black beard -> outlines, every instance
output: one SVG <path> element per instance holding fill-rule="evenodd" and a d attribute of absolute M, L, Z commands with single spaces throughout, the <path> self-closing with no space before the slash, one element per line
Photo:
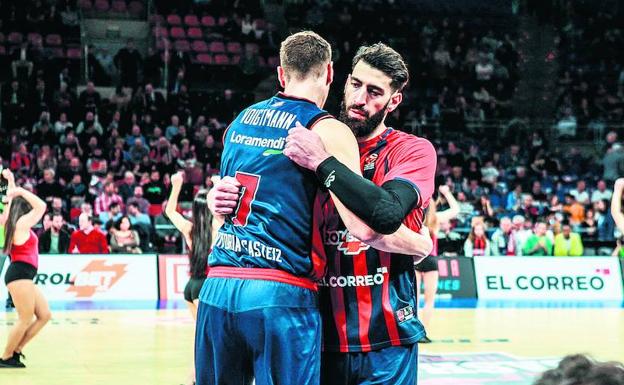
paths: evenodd
<path fill-rule="evenodd" d="M 362 121 L 349 117 L 347 108 L 344 99 L 341 103 L 339 120 L 349 127 L 357 138 L 365 137 L 371 134 L 384 120 L 386 110 L 389 102 L 379 111 L 371 116 L 367 115 L 366 119 Z"/>

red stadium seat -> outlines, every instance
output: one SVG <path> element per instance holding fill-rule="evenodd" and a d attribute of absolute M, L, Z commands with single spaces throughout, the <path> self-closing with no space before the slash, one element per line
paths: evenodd
<path fill-rule="evenodd" d="M 128 6 L 128 8 L 129 12 L 133 15 L 139 15 L 143 13 L 145 8 L 143 4 L 139 1 L 131 1 Z"/>
<path fill-rule="evenodd" d="M 52 57 L 57 58 L 64 58 L 65 56 L 63 49 L 60 47 L 50 47 L 49 49 L 51 53 Z"/>
<path fill-rule="evenodd" d="M 163 210 L 162 205 L 158 204 L 151 204 L 148 208 L 148 215 L 151 217 L 156 217 L 162 214 Z"/>
<path fill-rule="evenodd" d="M 72 221 L 79 217 L 82 212 L 80 208 L 71 208 L 70 211 L 70 220 Z"/>
<path fill-rule="evenodd" d="M 187 36 L 191 39 L 199 39 L 203 38 L 203 33 L 201 29 L 201 28 L 196 27 L 192 27 L 187 30 Z"/>
<path fill-rule="evenodd" d="M 267 66 L 271 68 L 277 67 L 280 64 L 279 57 L 275 56 L 270 56 L 272 57 L 267 58 Z"/>
<path fill-rule="evenodd" d="M 23 40 L 23 35 L 19 32 L 11 32 L 8 36 L 8 42 L 11 44 L 21 44 Z"/>
<path fill-rule="evenodd" d="M 107 0 L 96 0 L 94 6 L 96 11 L 101 12 L 107 12 L 109 9 L 109 4 Z"/>
<path fill-rule="evenodd" d="M 67 50 L 67 58 L 70 59 L 80 59 L 82 56 L 82 49 L 79 47 L 74 47 L 68 47 Z"/>
<path fill-rule="evenodd" d="M 221 26 L 225 25 L 227 23 L 228 19 L 228 18 L 224 16 L 220 16 L 222 17 L 219 17 L 218 21 L 218 25 Z"/>
<path fill-rule="evenodd" d="M 267 66 L 266 61 L 263 56 L 258 56 L 257 59 L 258 59 L 258 63 L 260 67 L 265 67 Z"/>
<path fill-rule="evenodd" d="M 32 44 L 41 44 L 43 41 L 42 36 L 38 33 L 30 32 L 32 33 L 28 33 L 27 37 L 27 41 Z"/>
<path fill-rule="evenodd" d="M 184 24 L 189 27 L 198 27 L 200 24 L 198 17 L 195 15 L 186 15 L 184 18 Z"/>
<path fill-rule="evenodd" d="M 210 52 L 215 53 L 224 53 L 225 51 L 225 46 L 223 42 L 219 41 L 212 41 L 214 42 L 210 43 Z"/>
<path fill-rule="evenodd" d="M 230 60 L 228 56 L 224 54 L 219 54 L 214 57 L 214 64 L 219 65 L 228 65 L 230 64 Z"/>
<path fill-rule="evenodd" d="M 213 59 L 211 55 L 209 54 L 203 53 L 201 53 L 196 56 L 196 61 L 201 64 L 205 64 L 208 65 L 213 64 Z"/>
<path fill-rule="evenodd" d="M 3 45 L 0 45 L 0 56 L 5 56 L 7 54 L 6 49 Z"/>
<path fill-rule="evenodd" d="M 257 29 L 262 30 L 266 30 L 266 21 L 263 19 L 255 19 L 254 22 L 256 26 Z"/>
<path fill-rule="evenodd" d="M 158 39 L 158 38 L 165 37 L 165 38 L 169 36 L 169 32 L 167 28 L 163 27 L 154 27 L 152 30 L 153 36 Z"/>
<path fill-rule="evenodd" d="M 181 27 L 172 27 L 170 30 L 170 34 L 171 38 L 176 39 L 182 39 L 186 38 L 186 34 L 185 30 Z"/>
<path fill-rule="evenodd" d="M 240 43 L 238 42 L 228 42 L 226 48 L 227 52 L 231 54 L 241 54 L 242 52 L 242 47 Z"/>
<path fill-rule="evenodd" d="M 186 52 L 190 51 L 191 48 L 188 40 L 177 40 L 174 42 L 174 46 L 177 51 Z"/>
<path fill-rule="evenodd" d="M 60 35 L 58 34 L 50 34 L 46 36 L 45 41 L 48 46 L 60 46 L 62 43 L 62 39 Z"/>
<path fill-rule="evenodd" d="M 91 1 L 89 0 L 80 0 L 78 4 L 81 9 L 86 11 L 91 10 L 93 6 Z"/>
<path fill-rule="evenodd" d="M 246 43 L 245 46 L 245 52 L 250 52 L 255 54 L 259 53 L 259 45 L 255 43 Z"/>
<path fill-rule="evenodd" d="M 204 53 L 208 52 L 208 46 L 206 42 L 202 40 L 196 40 L 192 42 L 191 47 L 194 52 L 199 53 Z"/>
<path fill-rule="evenodd" d="M 153 14 L 155 15 L 151 15 L 149 18 L 150 23 L 157 25 L 164 24 L 165 20 L 165 19 L 162 15 L 158 14 Z"/>
<path fill-rule="evenodd" d="M 230 59 L 230 63 L 233 65 L 238 65 L 240 63 L 241 57 L 240 55 L 232 55 Z"/>
<path fill-rule="evenodd" d="M 175 14 L 169 14 L 166 19 L 168 24 L 172 26 L 177 26 L 181 25 L 181 21 L 180 16 L 179 16 Z"/>
<path fill-rule="evenodd" d="M 205 27 L 210 28 L 215 26 L 216 24 L 215 18 L 213 16 L 207 15 L 208 16 L 203 16 L 201 20 L 201 24 Z"/>
<path fill-rule="evenodd" d="M 111 5 L 111 10 L 114 12 L 119 13 L 123 13 L 127 12 L 127 6 L 125 1 L 121 0 L 114 0 Z"/>
<path fill-rule="evenodd" d="M 156 41 L 156 49 L 159 50 L 163 50 L 169 48 L 171 48 L 171 44 L 168 38 L 161 38 Z"/>

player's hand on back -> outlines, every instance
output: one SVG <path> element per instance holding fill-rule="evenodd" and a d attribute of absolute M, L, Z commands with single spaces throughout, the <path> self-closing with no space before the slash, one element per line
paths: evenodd
<path fill-rule="evenodd" d="M 208 192 L 208 205 L 211 212 L 215 215 L 228 215 L 233 213 L 238 204 L 239 196 L 239 192 L 241 188 L 241 184 L 233 177 L 227 176 L 215 183 L 213 188 Z"/>
<path fill-rule="evenodd" d="M 326 159 L 331 155 L 327 152 L 319 135 L 297 122 L 295 127 L 290 129 L 288 137 L 286 139 L 286 145 L 284 151 L 284 155 L 300 166 L 309 170 L 316 171 L 317 167 Z"/>

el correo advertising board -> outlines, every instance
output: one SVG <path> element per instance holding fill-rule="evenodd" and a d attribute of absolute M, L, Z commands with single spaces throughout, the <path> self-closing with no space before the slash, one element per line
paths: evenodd
<path fill-rule="evenodd" d="M 618 259 L 613 257 L 476 257 L 474 261 L 477 287 L 479 299 L 505 299 L 522 300 L 526 299 L 545 300 L 619 300 L 623 299 L 622 274 Z"/>

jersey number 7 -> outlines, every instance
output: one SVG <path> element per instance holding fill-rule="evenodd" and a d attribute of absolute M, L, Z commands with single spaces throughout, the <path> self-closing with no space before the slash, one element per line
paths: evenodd
<path fill-rule="evenodd" d="M 244 227 L 248 224 L 248 220 L 251 213 L 252 203 L 255 199 L 260 182 L 261 176 L 242 172 L 236 172 L 235 177 L 242 186 L 240 193 L 241 196 L 239 200 L 237 208 L 233 215 L 232 223 L 236 226 L 240 226 Z"/>

